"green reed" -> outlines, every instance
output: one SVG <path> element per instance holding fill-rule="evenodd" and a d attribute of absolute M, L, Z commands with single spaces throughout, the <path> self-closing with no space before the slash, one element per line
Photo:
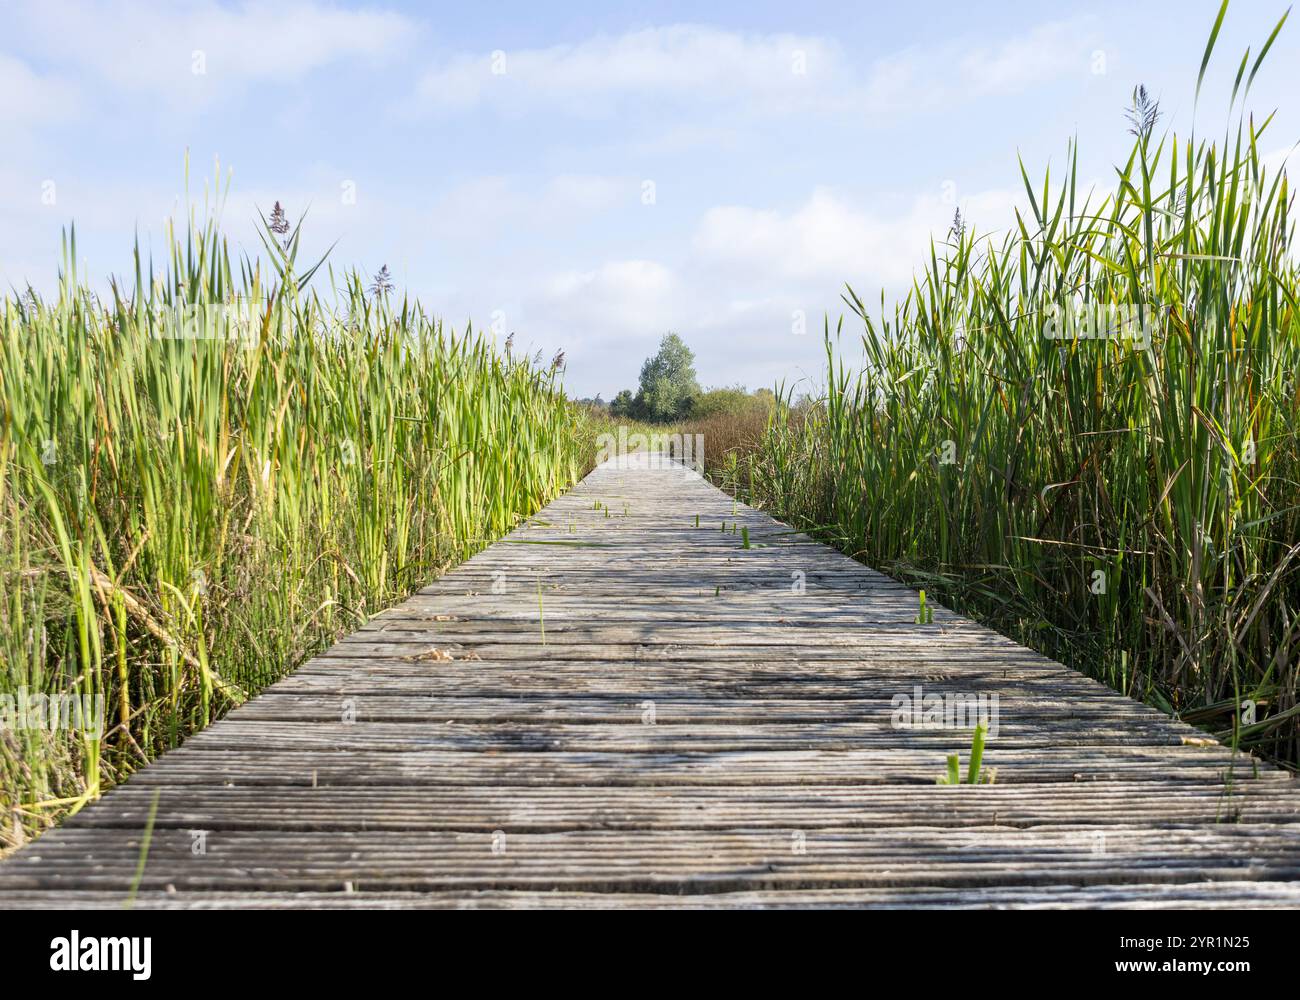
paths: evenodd
<path fill-rule="evenodd" d="M 946 242 L 936 246 L 905 300 L 877 318 L 850 288 L 844 299 L 863 326 L 864 366 L 848 371 L 827 329 L 828 376 L 824 398 L 801 408 L 787 394 L 740 478 L 755 500 L 1017 638 L 1133 694 L 1282 760 L 1300 761 L 1300 543 L 1300 342 L 1290 189 L 1284 172 L 1267 169 L 1259 150 L 1272 116 L 1259 122 L 1245 110 L 1246 94 L 1269 44 L 1238 68 L 1228 128 L 1215 139 L 1155 132 L 1158 109 L 1139 91 L 1132 114 L 1134 144 L 1109 193 L 1084 193 L 1077 185 L 1077 149 L 1071 148 L 1065 176 L 1032 183 L 1022 167 L 1027 207 L 1013 231 L 996 239 L 955 224 Z M 1091 308 L 1100 324 L 1070 323 Z M 1222 14 L 1204 54 L 1210 59 Z"/>
<path fill-rule="evenodd" d="M 394 602 L 509 529 L 579 477 L 590 464 L 595 438 L 587 417 L 566 403 L 555 371 L 500 353 L 481 335 L 448 331 L 420 307 L 347 272 L 318 292 L 326 273 L 299 263 L 300 232 L 265 231 L 267 260 L 234 259 L 215 223 L 191 219 L 184 233 L 168 229 L 168 256 L 159 265 L 135 252 L 134 275 L 102 298 L 78 281 L 74 232 L 67 242 L 57 296 L 6 297 L 0 305 L 0 575 L 0 696 L 78 695 L 101 699 L 107 717 L 102 729 L 8 726 L 0 730 L 0 847 L 18 844 Z"/>

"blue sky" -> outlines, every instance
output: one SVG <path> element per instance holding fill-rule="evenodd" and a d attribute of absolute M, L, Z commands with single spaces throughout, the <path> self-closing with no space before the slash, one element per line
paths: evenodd
<path fill-rule="evenodd" d="M 565 349 L 569 390 L 584 396 L 628 387 L 666 329 L 678 331 L 695 350 L 702 383 L 757 386 L 822 377 L 821 317 L 839 318 L 845 281 L 869 301 L 898 294 L 957 205 L 979 230 L 1006 227 L 1020 198 L 1017 151 L 1033 176 L 1062 161 L 1069 137 L 1079 136 L 1082 175 L 1103 189 L 1129 142 L 1122 111 L 1139 81 L 1161 99 L 1164 126 L 1189 130 L 1196 73 L 1218 0 L 1072 3 L 848 3 L 444 4 L 9 2 L 0 6 L 0 287 L 54 286 L 62 227 L 76 221 L 83 274 L 126 273 L 134 232 L 158 248 L 166 216 L 185 212 L 184 156 L 190 154 L 190 199 L 199 201 L 217 159 L 233 181 L 222 221 L 234 244 L 255 253 L 254 214 L 279 199 L 295 221 L 309 205 L 305 243 L 369 274 L 387 263 L 398 285 L 451 324 L 493 327 L 546 354 Z M 1229 13 L 1197 116 L 1201 130 L 1221 131 L 1232 76 L 1245 46 L 1259 47 L 1285 9 L 1284 0 L 1237 0 Z M 1300 91 L 1300 23 L 1285 27 L 1250 98 L 1260 115 L 1280 110 L 1263 147 L 1277 162 L 1300 137 L 1300 117 L 1283 99 Z"/>

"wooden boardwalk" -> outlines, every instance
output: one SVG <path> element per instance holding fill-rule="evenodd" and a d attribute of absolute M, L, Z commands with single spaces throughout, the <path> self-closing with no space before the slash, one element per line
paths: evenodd
<path fill-rule="evenodd" d="M 1207 742 L 1203 735 L 936 605 L 933 624 L 916 625 L 916 593 L 733 500 L 682 468 L 642 458 L 625 467 L 604 465 L 521 528 L 335 646 L 0 865 L 0 906 L 119 906 L 131 891 L 154 795 L 158 804 L 136 907 L 857 906 L 1300 906 L 1300 787 L 1286 774 Z M 993 786 L 936 786 L 949 752 L 969 753 L 970 729 L 895 728 L 893 698 L 928 695 L 997 695 L 997 731 L 985 754 L 998 779 Z"/>

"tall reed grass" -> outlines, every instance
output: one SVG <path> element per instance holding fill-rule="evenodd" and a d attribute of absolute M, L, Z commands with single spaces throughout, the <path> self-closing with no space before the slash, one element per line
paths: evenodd
<path fill-rule="evenodd" d="M 1216 140 L 1158 132 L 1158 110 L 1141 90 L 1130 113 L 1134 143 L 1108 194 L 1080 191 L 1075 148 L 1064 176 L 1033 184 L 1021 166 L 1027 207 L 1010 234 L 981 235 L 959 223 L 934 251 L 904 301 L 876 318 L 850 287 L 844 299 L 863 326 L 864 367 L 849 371 L 827 328 L 828 379 L 823 399 L 799 411 L 787 394 L 741 479 L 758 502 L 836 540 L 847 551 L 947 599 L 1028 644 L 1276 759 L 1300 762 L 1300 420 L 1300 274 L 1293 251 L 1292 195 L 1284 171 L 1268 170 L 1259 150 L 1271 120 L 1250 117 L 1245 97 L 1277 30 L 1258 55 L 1240 60 L 1226 132 Z M 1226 2 L 1205 50 L 1200 79 L 1214 49 Z M 1100 325 L 1070 324 L 1090 308 Z"/>
<path fill-rule="evenodd" d="M 299 264 L 300 230 L 289 231 L 278 216 L 265 226 L 266 261 L 233 258 L 216 222 L 192 216 L 184 233 L 168 229 L 168 258 L 156 267 L 136 250 L 133 281 L 115 281 L 105 301 L 78 281 L 74 232 L 68 242 L 56 297 L 7 296 L 0 307 L 0 576 L 0 697 L 76 696 L 102 701 L 104 726 L 10 725 L 0 732 L 0 845 L 13 847 L 290 669 L 307 656 L 507 530 L 585 472 L 594 448 L 589 421 L 565 402 L 555 372 L 499 353 L 481 336 L 451 333 L 413 302 L 394 302 L 384 281 L 369 288 L 356 272 L 333 276 L 324 294 L 312 289 L 326 273 Z"/>

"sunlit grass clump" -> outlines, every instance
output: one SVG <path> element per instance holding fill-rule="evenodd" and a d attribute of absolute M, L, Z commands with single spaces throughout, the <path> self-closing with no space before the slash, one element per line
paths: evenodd
<path fill-rule="evenodd" d="M 812 407 L 780 406 L 743 479 L 763 505 L 823 531 L 852 552 L 1113 685 L 1283 760 L 1300 761 L 1300 418 L 1300 275 L 1293 250 L 1292 195 L 1284 171 L 1267 169 L 1260 151 L 1269 122 L 1239 111 L 1221 138 L 1159 134 L 1159 109 L 1141 89 L 1128 116 L 1135 143 L 1108 193 L 1080 191 L 1073 151 L 1065 175 L 1025 184 L 1026 210 L 1013 231 L 992 239 L 957 220 L 902 303 L 879 318 L 850 290 L 845 299 L 863 324 L 864 367 L 849 372 L 829 336 L 826 396 Z M 1232 107 L 1241 107 L 1267 46 L 1239 63 Z M 1211 57 L 1222 14 L 1204 55 Z"/>
<path fill-rule="evenodd" d="M 386 271 L 372 285 L 349 273 L 318 294 L 325 273 L 298 265 L 299 239 L 277 210 L 264 235 L 270 263 L 233 259 L 214 223 L 191 223 L 182 238 L 168 234 L 169 256 L 159 269 L 136 253 L 135 275 L 103 300 L 78 282 L 74 235 L 54 299 L 7 296 L 0 307 L 0 658 L 0 692 L 11 706 L 45 695 L 75 695 L 104 708 L 103 727 L 11 724 L 0 730 L 0 847 L 13 846 L 290 669 L 308 655 L 498 536 L 580 476 L 593 454 L 591 430 L 560 392 L 556 370 L 521 361 L 469 332 L 457 337 L 411 302 L 394 300 Z"/>

